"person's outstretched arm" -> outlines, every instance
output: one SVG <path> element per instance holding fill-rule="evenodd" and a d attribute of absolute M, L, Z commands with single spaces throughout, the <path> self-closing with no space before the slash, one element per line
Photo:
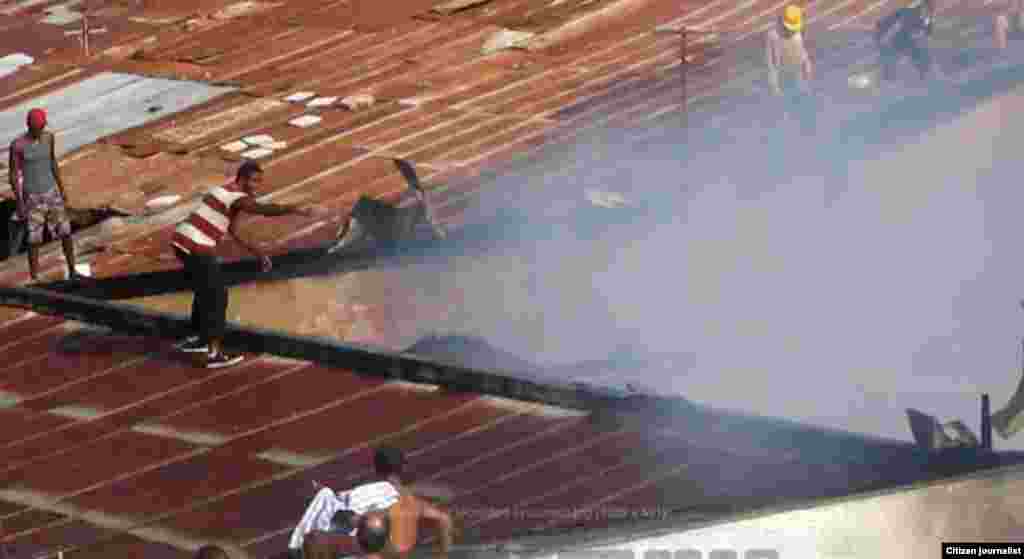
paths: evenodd
<path fill-rule="evenodd" d="M 318 215 L 323 212 L 319 208 L 311 207 L 304 207 L 297 205 L 292 205 L 274 204 L 257 202 L 252 196 L 247 196 L 236 202 L 237 208 L 241 211 L 249 213 L 268 217 L 272 217 L 288 215 L 296 215 L 313 216 Z"/>

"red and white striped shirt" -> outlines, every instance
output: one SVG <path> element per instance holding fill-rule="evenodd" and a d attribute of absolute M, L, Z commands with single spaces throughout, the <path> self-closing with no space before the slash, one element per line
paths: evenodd
<path fill-rule="evenodd" d="M 249 195 L 236 189 L 237 185 L 233 184 L 215 187 L 203 197 L 200 206 L 190 216 L 176 227 L 171 244 L 188 253 L 212 254 L 216 247 L 227 231 L 235 214 L 233 207 L 240 200 Z"/>

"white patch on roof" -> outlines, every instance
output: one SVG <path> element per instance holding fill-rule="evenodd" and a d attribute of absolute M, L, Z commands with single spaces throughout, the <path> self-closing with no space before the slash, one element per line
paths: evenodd
<path fill-rule="evenodd" d="M 307 128 L 321 122 L 322 118 L 318 116 L 314 115 L 304 115 L 291 120 L 288 123 L 294 126 L 302 128 Z"/>
<path fill-rule="evenodd" d="M 292 102 L 301 102 L 311 98 L 317 94 L 314 92 L 309 92 L 303 91 L 301 92 L 297 92 L 285 98 L 285 101 Z"/>
<path fill-rule="evenodd" d="M 15 53 L 0 58 L 0 78 L 11 74 L 17 71 L 20 67 L 34 63 L 34 58 L 21 53 Z"/>
<path fill-rule="evenodd" d="M 257 458 L 281 465 L 292 467 L 308 467 L 317 465 L 323 463 L 326 459 L 325 457 L 295 453 L 290 451 L 275 448 L 260 453 L 256 455 Z"/>
<path fill-rule="evenodd" d="M 73 0 L 59 4 L 54 5 L 46 9 L 47 16 L 39 21 L 43 23 L 60 26 L 66 25 L 80 21 L 82 18 L 79 11 L 69 9 L 82 4 L 81 0 Z"/>
<path fill-rule="evenodd" d="M 241 141 L 249 145 L 258 146 L 267 146 L 275 141 L 273 137 L 269 135 L 264 134 L 262 135 L 256 135 L 244 137 Z"/>
<path fill-rule="evenodd" d="M 611 192 L 587 189 L 585 195 L 590 203 L 596 206 L 608 208 L 615 208 L 628 205 L 626 199 L 620 194 L 616 192 Z"/>
<path fill-rule="evenodd" d="M 14 15 L 23 10 L 39 5 L 48 3 L 51 0 L 23 0 L 25 1 L 18 2 L 11 6 L 0 10 L 0 14 L 5 15 Z"/>
<path fill-rule="evenodd" d="M 307 103 L 307 106 L 312 107 L 318 107 L 331 105 L 337 101 L 338 97 L 319 97 Z"/>
<path fill-rule="evenodd" d="M 44 107 L 48 112 L 49 129 L 57 134 L 57 151 L 60 156 L 109 135 L 186 109 L 232 91 L 231 87 L 214 87 L 203 84 L 185 81 L 141 77 L 136 75 L 106 72 L 0 112 L 0 141 L 5 146 L 24 131 L 25 114 L 33 107 Z M 154 105 L 161 105 L 165 110 L 155 113 L 147 110 Z"/>
<path fill-rule="evenodd" d="M 230 439 L 223 435 L 208 432 L 190 431 L 183 431 L 167 426 L 156 424 L 150 424 L 146 425 L 139 425 L 132 428 L 134 432 L 166 438 L 174 439 L 201 446 L 216 446 L 224 443 Z"/>
<path fill-rule="evenodd" d="M 12 392 L 0 390 L 0 409 L 12 407 L 16 406 L 26 399 L 22 397 L 22 396 Z"/>
<path fill-rule="evenodd" d="M 106 413 L 101 409 L 85 406 L 69 405 L 50 409 L 48 413 L 62 417 L 86 421 L 94 419 Z"/>

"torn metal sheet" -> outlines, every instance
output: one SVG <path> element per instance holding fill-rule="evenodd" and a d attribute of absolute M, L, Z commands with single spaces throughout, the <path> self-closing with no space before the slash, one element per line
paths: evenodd
<path fill-rule="evenodd" d="M 229 87 L 215 87 L 191 82 L 151 78 L 119 73 L 103 73 L 86 80 L 18 105 L 0 113 L 0 141 L 4 146 L 25 131 L 25 115 L 32 107 L 46 107 L 49 114 L 49 128 L 57 134 L 57 151 L 60 156 L 111 134 L 142 125 L 171 113 L 176 113 L 234 90 Z M 165 109 L 155 114 L 148 109 L 156 104 Z"/>

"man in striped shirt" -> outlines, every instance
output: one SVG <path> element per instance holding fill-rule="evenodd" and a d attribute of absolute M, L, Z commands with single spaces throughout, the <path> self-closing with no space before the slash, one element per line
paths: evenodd
<path fill-rule="evenodd" d="M 229 233 L 238 243 L 260 259 L 263 271 L 269 271 L 272 265 L 270 257 L 239 237 L 236 228 L 236 218 L 242 212 L 266 216 L 279 216 L 293 214 L 316 216 L 325 214 L 321 208 L 300 208 L 296 206 L 258 203 L 252 194 L 262 184 L 263 172 L 259 165 L 252 161 L 247 161 L 239 169 L 234 183 L 214 188 L 204 196 L 198 209 L 176 227 L 171 243 L 176 256 L 183 262 L 185 273 L 193 287 L 194 295 L 191 317 L 191 326 L 196 335 L 187 338 L 179 348 L 186 352 L 195 353 L 207 352 L 207 368 L 225 367 L 240 362 L 243 356 L 224 353 L 221 343 L 225 327 L 228 296 L 215 250 L 225 234 Z"/>

